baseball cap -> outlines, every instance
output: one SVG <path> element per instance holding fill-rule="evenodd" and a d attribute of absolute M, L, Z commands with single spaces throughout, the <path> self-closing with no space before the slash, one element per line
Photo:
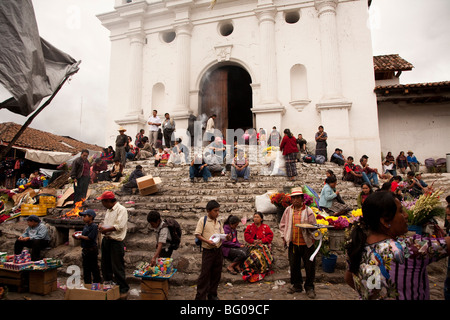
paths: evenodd
<path fill-rule="evenodd" d="M 94 219 L 96 216 L 96 214 L 94 210 L 90 209 L 86 210 L 82 212 L 79 213 L 80 216 L 89 215 L 93 217 Z"/>
<path fill-rule="evenodd" d="M 105 191 L 101 196 L 96 199 L 98 200 L 102 200 L 115 199 L 115 194 L 111 191 Z"/>

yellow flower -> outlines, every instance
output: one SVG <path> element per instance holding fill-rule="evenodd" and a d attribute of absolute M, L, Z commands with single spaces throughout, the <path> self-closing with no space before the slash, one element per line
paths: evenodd
<path fill-rule="evenodd" d="M 354 209 L 356 210 L 351 211 L 351 215 L 354 217 L 358 217 L 362 216 L 362 209 L 360 208 L 358 209 Z"/>

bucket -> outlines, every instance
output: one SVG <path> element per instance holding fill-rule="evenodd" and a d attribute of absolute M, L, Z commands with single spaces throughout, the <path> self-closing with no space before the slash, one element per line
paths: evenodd
<path fill-rule="evenodd" d="M 333 273 L 334 272 L 337 260 L 337 255 L 333 254 L 330 254 L 329 257 L 322 256 L 322 270 L 325 272 L 329 273 Z"/>
<path fill-rule="evenodd" d="M 344 248 L 345 238 L 345 230 L 336 230 L 330 229 L 328 230 L 329 238 L 329 242 L 330 250 L 333 251 L 337 251 L 342 252 Z"/>

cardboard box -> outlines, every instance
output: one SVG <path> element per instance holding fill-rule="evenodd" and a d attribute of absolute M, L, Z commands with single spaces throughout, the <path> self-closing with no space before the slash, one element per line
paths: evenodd
<path fill-rule="evenodd" d="M 143 177 L 136 179 L 137 184 L 141 195 L 147 195 L 155 193 L 158 191 L 158 185 L 162 182 L 160 178 L 158 177 L 153 177 L 150 175 L 148 175 Z"/>
<path fill-rule="evenodd" d="M 38 294 L 45 295 L 57 290 L 57 269 L 52 269 L 48 270 L 37 270 L 29 272 L 29 292 Z"/>
<path fill-rule="evenodd" d="M 169 280 L 147 280 L 141 279 L 141 300 L 168 300 L 169 292 Z"/>
<path fill-rule="evenodd" d="M 87 289 L 71 289 L 67 288 L 65 294 L 65 300 L 116 300 L 120 299 L 120 295 L 119 286 L 117 285 L 110 289 L 106 291 L 100 290 L 91 290 L 91 284 L 86 284 L 83 286 Z"/>

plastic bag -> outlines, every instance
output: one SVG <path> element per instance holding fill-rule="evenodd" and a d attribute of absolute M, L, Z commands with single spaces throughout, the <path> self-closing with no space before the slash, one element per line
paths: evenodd
<path fill-rule="evenodd" d="M 281 151 L 278 151 L 276 157 L 272 170 L 271 174 L 269 175 L 286 175 L 285 166 L 285 161 Z"/>
<path fill-rule="evenodd" d="M 256 211 L 258 211 L 264 214 L 270 214 L 275 213 L 277 212 L 277 208 L 275 205 L 271 203 L 270 198 L 270 194 L 268 191 L 267 193 L 255 197 L 255 205 Z"/>

